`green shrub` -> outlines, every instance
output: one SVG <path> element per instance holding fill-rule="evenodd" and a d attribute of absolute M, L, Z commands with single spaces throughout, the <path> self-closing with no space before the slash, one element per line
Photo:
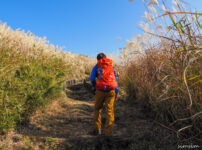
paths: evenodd
<path fill-rule="evenodd" d="M 0 74 L 1 72 L 0 79 L 0 132 L 5 132 L 12 128 L 15 128 L 17 123 L 21 123 L 29 118 L 29 117 L 37 108 L 42 107 L 48 103 L 51 97 L 57 96 L 61 92 L 62 88 L 62 84 L 65 76 L 70 72 L 67 65 L 60 59 L 56 57 L 40 58 L 35 59 L 27 58 L 22 57 L 24 56 L 17 55 L 11 50 L 0 50 Z M 12 63 L 13 60 L 16 63 Z M 13 59 L 13 54 L 15 56 Z"/>
<path fill-rule="evenodd" d="M 16 127 L 16 125 L 27 121 L 32 113 L 37 109 L 45 105 L 54 97 L 58 96 L 62 90 L 62 85 L 65 80 L 70 80 L 85 77 L 85 73 L 90 73 L 87 70 L 94 61 L 85 56 L 80 56 L 73 53 L 67 52 L 62 52 L 58 50 L 61 49 L 47 43 L 49 43 L 45 38 L 41 38 L 34 35 L 30 32 L 26 33 L 23 31 L 13 30 L 5 24 L 7 23 L 1 24 L 0 22 L 0 132 L 6 132 Z"/>

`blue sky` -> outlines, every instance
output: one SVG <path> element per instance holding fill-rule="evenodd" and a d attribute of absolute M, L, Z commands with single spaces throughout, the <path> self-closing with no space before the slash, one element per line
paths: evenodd
<path fill-rule="evenodd" d="M 141 21 L 144 14 L 144 6 L 141 2 L 141 0 L 134 0 L 133 4 L 127 0 L 2 0 L 0 3 L 0 21 L 5 22 L 14 29 L 20 28 L 26 31 L 30 31 L 36 35 L 42 37 L 46 36 L 50 43 L 55 45 L 64 46 L 64 50 L 73 52 L 78 54 L 82 54 L 90 56 L 96 55 L 98 52 L 103 51 L 109 53 L 118 53 L 118 49 L 125 46 L 125 41 L 130 39 L 137 34 L 142 32 L 138 26 L 138 22 Z M 201 13 L 202 0 L 187 0 L 189 3 Z"/>

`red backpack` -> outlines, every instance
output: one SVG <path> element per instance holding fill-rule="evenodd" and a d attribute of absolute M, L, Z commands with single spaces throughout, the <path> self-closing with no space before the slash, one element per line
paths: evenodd
<path fill-rule="evenodd" d="M 96 83 L 96 89 L 105 90 L 107 91 L 112 90 L 117 88 L 117 83 L 116 79 L 113 65 L 113 61 L 107 58 L 103 58 L 98 61 L 98 71 Z"/>

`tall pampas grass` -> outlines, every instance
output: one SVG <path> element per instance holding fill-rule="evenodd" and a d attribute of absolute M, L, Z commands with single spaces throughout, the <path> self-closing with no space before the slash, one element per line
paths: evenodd
<path fill-rule="evenodd" d="M 25 33 L 25 32 L 18 29 L 13 31 L 6 23 L 1 23 L 0 26 L 0 133 L 4 133 L 16 128 L 16 126 L 20 125 L 27 122 L 34 111 L 50 102 L 50 99 L 58 95 L 62 90 L 63 81 L 75 79 L 86 78 L 89 73 L 89 69 L 94 61 L 86 56 L 78 55 L 68 52 L 62 52 L 60 47 L 55 46 L 50 44 L 45 38 L 41 38 L 36 36 L 30 32 Z"/>
<path fill-rule="evenodd" d="M 174 0 L 172 6 L 167 5 L 165 1 L 150 0 L 145 2 L 149 12 L 145 12 L 145 22 L 140 22 L 139 25 L 144 31 L 144 35 L 138 35 L 127 43 L 126 47 L 121 51 L 122 53 L 121 58 L 124 65 L 123 74 L 121 83 L 125 88 L 129 95 L 133 99 L 152 109 L 155 113 L 157 118 L 166 123 L 166 125 L 176 130 L 177 136 L 181 139 L 191 139 L 199 142 L 201 138 L 201 109 L 202 99 L 201 88 L 202 52 L 202 36 L 201 32 L 202 26 L 200 18 L 202 14 L 195 12 L 188 12 L 183 2 L 179 0 Z"/>

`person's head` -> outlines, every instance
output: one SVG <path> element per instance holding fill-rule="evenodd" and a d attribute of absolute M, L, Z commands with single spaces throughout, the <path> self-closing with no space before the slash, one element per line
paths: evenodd
<path fill-rule="evenodd" d="M 97 56 L 97 60 L 99 60 L 103 58 L 106 58 L 106 55 L 103 53 L 99 53 Z"/>

